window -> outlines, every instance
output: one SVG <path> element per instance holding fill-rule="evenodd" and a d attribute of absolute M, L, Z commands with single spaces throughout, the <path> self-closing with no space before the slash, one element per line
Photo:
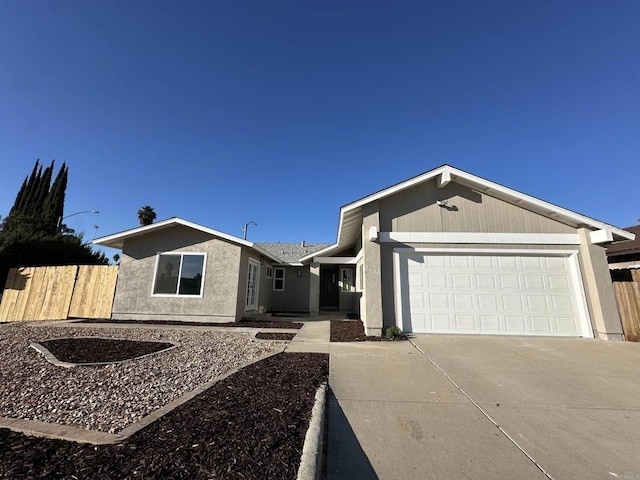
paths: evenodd
<path fill-rule="evenodd" d="M 342 267 L 340 270 L 340 279 L 341 291 L 346 292 L 350 292 L 354 291 L 354 272 L 353 268 L 349 267 Z"/>
<path fill-rule="evenodd" d="M 274 267 L 273 291 L 284 291 L 285 279 L 285 269 L 282 267 Z"/>
<path fill-rule="evenodd" d="M 272 278 L 273 276 L 273 268 L 271 266 L 267 265 L 266 268 L 266 278 Z"/>
<path fill-rule="evenodd" d="M 158 254 L 153 294 L 167 296 L 201 296 L 203 279 L 204 267 L 206 255 L 201 253 L 197 254 L 189 254 L 173 253 L 171 254 Z"/>

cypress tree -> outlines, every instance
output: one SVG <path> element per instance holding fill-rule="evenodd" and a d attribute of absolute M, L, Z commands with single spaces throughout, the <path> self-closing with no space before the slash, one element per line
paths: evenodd
<path fill-rule="evenodd" d="M 11 209 L 9 215 L 13 213 L 17 213 L 21 209 L 24 202 L 24 199 L 26 195 L 28 177 L 26 177 L 16 197 L 14 204 Z"/>
<path fill-rule="evenodd" d="M 39 194 L 42 176 L 42 167 L 40 164 L 36 173 L 31 176 L 27 185 L 27 190 L 24 207 L 21 209 L 21 213 L 32 218 L 37 218 L 38 214 L 38 207 L 36 202 Z"/>

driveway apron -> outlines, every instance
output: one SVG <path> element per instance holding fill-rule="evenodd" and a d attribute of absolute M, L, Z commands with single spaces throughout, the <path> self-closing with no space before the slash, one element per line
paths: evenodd
<path fill-rule="evenodd" d="M 326 472 L 328 480 L 347 479 L 446 479 L 461 478 L 484 479 L 544 479 L 549 478 L 455 386 L 431 361 L 409 342 L 365 342 L 361 343 L 330 343 L 330 389 Z"/>
<path fill-rule="evenodd" d="M 628 342 L 608 342 L 590 339 L 578 339 L 423 335 L 412 340 L 444 374 L 496 424 L 553 479 L 640 479 L 640 345 Z"/>

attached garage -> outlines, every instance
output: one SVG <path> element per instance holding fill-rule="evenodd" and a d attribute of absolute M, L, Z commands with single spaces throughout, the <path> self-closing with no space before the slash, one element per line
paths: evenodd
<path fill-rule="evenodd" d="M 470 251 L 465 249 L 443 251 L 439 249 L 396 249 L 394 254 L 397 323 L 406 332 L 423 333 L 522 335 L 593 337 L 580 276 L 576 251 Z"/>

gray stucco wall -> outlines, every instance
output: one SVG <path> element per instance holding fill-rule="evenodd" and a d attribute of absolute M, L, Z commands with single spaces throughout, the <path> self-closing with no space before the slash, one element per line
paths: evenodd
<path fill-rule="evenodd" d="M 304 266 L 285 267 L 285 291 L 272 291 L 271 298 L 271 309 L 275 311 L 302 312 L 309 312 L 310 270 L 309 264 Z M 302 273 L 298 278 L 298 271 Z"/>
<path fill-rule="evenodd" d="M 199 321 L 234 321 L 236 317 L 236 309 L 239 286 L 239 277 L 238 272 L 242 247 L 180 225 L 129 239 L 124 244 L 111 318 L 148 320 L 157 319 Z M 184 297 L 153 297 L 152 292 L 157 255 L 160 252 L 199 252 L 207 254 L 203 281 L 204 285 L 202 298 Z"/>

